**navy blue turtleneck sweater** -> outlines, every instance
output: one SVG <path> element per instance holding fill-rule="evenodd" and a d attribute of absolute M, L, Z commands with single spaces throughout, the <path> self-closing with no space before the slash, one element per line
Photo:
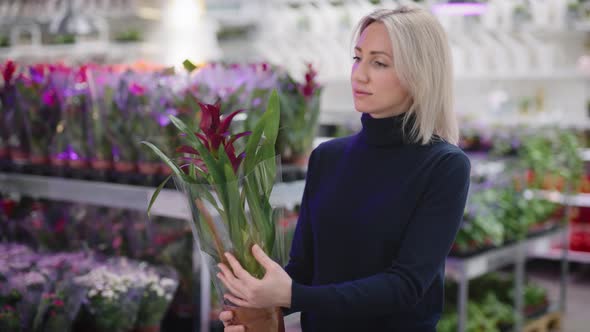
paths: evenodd
<path fill-rule="evenodd" d="M 303 332 L 365 331 L 434 332 L 443 308 L 444 263 L 460 225 L 466 201 L 469 185 L 470 163 L 468 157 L 457 147 L 439 140 L 426 145 L 408 143 L 402 132 L 402 116 L 375 120 L 365 113 L 362 117 L 363 131 L 353 136 L 336 139 L 322 144 L 314 150 L 310 158 L 302 205 L 288 264 L 285 269 L 293 279 L 291 312 L 302 311 L 301 322 Z"/>

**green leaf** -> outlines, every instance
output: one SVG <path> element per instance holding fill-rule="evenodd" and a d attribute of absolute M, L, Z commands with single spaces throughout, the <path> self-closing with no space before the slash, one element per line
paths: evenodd
<path fill-rule="evenodd" d="M 148 216 L 150 216 L 150 212 L 152 207 L 156 200 L 159 195 L 159 194 L 169 180 L 171 179 L 172 175 L 169 175 L 157 188 L 152 195 L 151 199 L 150 200 L 147 211 Z"/>
<path fill-rule="evenodd" d="M 197 66 L 193 64 L 190 60 L 187 59 L 183 61 L 183 67 L 190 73 L 197 68 Z"/>
<path fill-rule="evenodd" d="M 150 142 L 142 141 L 141 144 L 143 144 L 147 146 L 153 150 L 159 158 L 169 166 L 173 171 L 176 175 L 181 176 L 185 175 L 176 163 L 173 161 L 167 156 L 158 148 Z"/>
<path fill-rule="evenodd" d="M 276 90 L 273 90 L 269 99 L 267 108 L 264 114 L 260 119 L 249 138 L 245 149 L 246 155 L 244 166 L 245 174 L 249 174 L 253 170 L 257 163 L 265 159 L 257 154 L 258 148 L 261 145 L 266 145 L 274 147 L 275 146 L 278 133 L 280 116 L 280 109 L 279 98 Z M 263 135 L 264 133 L 264 140 L 262 144 L 260 144 Z"/>

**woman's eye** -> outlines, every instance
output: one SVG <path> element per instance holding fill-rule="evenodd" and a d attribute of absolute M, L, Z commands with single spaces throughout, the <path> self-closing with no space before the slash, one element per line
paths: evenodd
<path fill-rule="evenodd" d="M 360 57 L 356 56 L 355 57 L 354 55 L 353 60 L 356 62 L 360 61 Z"/>
<path fill-rule="evenodd" d="M 383 63 L 378 61 L 374 61 L 375 64 L 380 67 L 387 67 L 387 65 Z"/>

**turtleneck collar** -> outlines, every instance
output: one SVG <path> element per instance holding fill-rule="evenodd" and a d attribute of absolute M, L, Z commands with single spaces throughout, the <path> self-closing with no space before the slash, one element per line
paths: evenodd
<path fill-rule="evenodd" d="M 364 113 L 361 118 L 362 126 L 362 130 L 360 134 L 363 139 L 368 145 L 375 146 L 397 146 L 411 143 L 410 142 L 409 135 L 414 122 L 414 117 L 411 116 L 403 131 L 403 122 L 405 114 L 403 114 L 391 117 L 377 119 L 372 117 L 368 114 Z"/>

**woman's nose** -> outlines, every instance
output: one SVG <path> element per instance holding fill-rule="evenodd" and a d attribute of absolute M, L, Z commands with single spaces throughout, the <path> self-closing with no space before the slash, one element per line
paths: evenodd
<path fill-rule="evenodd" d="M 363 83 L 367 83 L 369 79 L 367 72 L 366 66 L 361 62 L 357 62 L 359 63 L 354 63 L 352 69 L 352 73 L 351 77 L 353 82 Z"/>

